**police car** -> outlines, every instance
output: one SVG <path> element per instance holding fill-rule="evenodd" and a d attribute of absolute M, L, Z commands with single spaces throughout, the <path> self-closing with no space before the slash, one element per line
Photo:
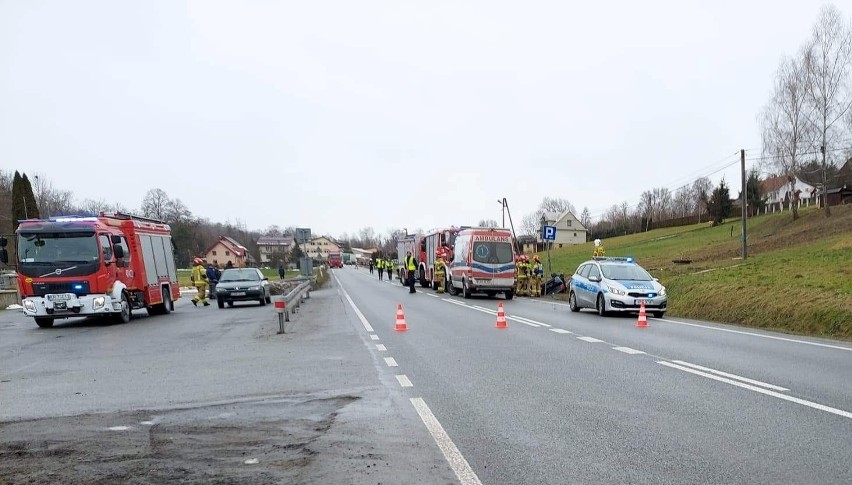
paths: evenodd
<path fill-rule="evenodd" d="M 571 311 L 576 312 L 583 308 L 593 308 L 603 317 L 609 312 L 637 312 L 643 300 L 648 312 L 659 319 L 667 310 L 667 289 L 631 258 L 611 257 L 596 257 L 581 264 L 571 278 L 569 285 L 569 303 Z"/>

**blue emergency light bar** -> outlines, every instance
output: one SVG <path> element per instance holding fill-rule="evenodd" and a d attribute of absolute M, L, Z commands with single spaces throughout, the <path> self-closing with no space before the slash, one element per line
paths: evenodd
<path fill-rule="evenodd" d="M 635 262 L 634 258 L 630 257 L 612 257 L 597 256 L 593 257 L 594 260 L 603 261 L 621 261 L 630 263 L 634 263 Z"/>

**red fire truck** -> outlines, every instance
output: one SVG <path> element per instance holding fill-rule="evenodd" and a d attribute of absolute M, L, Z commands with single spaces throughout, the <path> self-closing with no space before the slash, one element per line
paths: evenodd
<path fill-rule="evenodd" d="M 404 262 L 406 254 L 410 251 L 418 261 L 418 270 L 415 276 L 422 287 L 438 288 L 438 282 L 435 277 L 434 268 L 436 257 L 436 253 L 439 249 L 444 255 L 445 264 L 449 265 L 453 257 L 453 247 L 455 243 L 455 238 L 461 229 L 456 227 L 436 229 L 431 230 L 425 234 L 409 234 L 399 240 L 397 248 L 399 264 L 398 269 L 400 280 L 404 286 L 407 276 L 407 269 Z"/>
<path fill-rule="evenodd" d="M 34 318 L 38 327 L 51 327 L 57 318 L 92 316 L 108 317 L 118 322 L 130 322 L 132 310 L 145 308 L 150 315 L 169 314 L 174 308 L 174 301 L 180 297 L 170 227 L 160 221 L 125 214 L 101 212 L 97 217 L 64 217 L 22 221 L 17 229 L 18 279 L 24 313 Z"/>

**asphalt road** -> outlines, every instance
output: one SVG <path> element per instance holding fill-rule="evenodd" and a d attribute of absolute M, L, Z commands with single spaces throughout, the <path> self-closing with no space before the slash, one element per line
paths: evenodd
<path fill-rule="evenodd" d="M 107 325 L 85 321 L 58 323 L 54 329 L 40 329 L 17 312 L 0 312 L 0 483 L 421 483 L 425 484 L 626 483 L 852 483 L 852 345 L 695 321 L 650 318 L 649 328 L 635 328 L 635 317 L 601 318 L 592 313 L 572 314 L 564 304 L 543 300 L 518 299 L 504 302 L 509 328 L 495 329 L 497 300 L 482 297 L 466 300 L 421 289 L 412 296 L 397 282 L 380 282 L 364 269 L 336 269 L 329 288 L 314 293 L 285 335 L 276 335 L 277 321 L 270 307 L 194 308 L 183 298 L 172 315 L 148 317 L 141 311 L 129 325 Z M 397 304 L 403 304 L 409 331 L 394 331 Z"/>
<path fill-rule="evenodd" d="M 365 270 L 335 270 L 337 281 L 364 317 L 361 331 L 379 338 L 383 356 L 394 359 L 385 373 L 405 376 L 407 397 L 427 405 L 447 435 L 435 438 L 453 443 L 454 448 L 445 453 L 464 483 L 540 484 L 545 483 L 852 483 L 852 347 L 847 343 L 800 337 L 696 321 L 649 318 L 648 328 L 636 328 L 636 316 L 602 318 L 592 313 L 571 313 L 565 305 L 544 300 L 518 299 L 504 302 L 509 328 L 495 329 L 497 300 L 484 297 L 466 300 L 421 289 L 412 296 L 398 283 L 380 282 Z M 394 332 L 396 307 L 402 303 L 409 331 Z"/>
<path fill-rule="evenodd" d="M 277 335 L 278 325 L 272 306 L 239 303 L 234 309 L 195 308 L 184 297 L 171 315 L 148 317 L 144 311 L 136 312 L 130 324 L 110 325 L 82 320 L 58 322 L 53 329 L 38 329 L 32 321 L 13 311 L 0 311 L 0 485 L 24 483 L 249 483 L 364 483 L 453 483 L 455 476 L 394 377 L 377 371 L 381 362 L 359 321 L 334 287 L 315 292 L 288 326 L 287 335 Z"/>

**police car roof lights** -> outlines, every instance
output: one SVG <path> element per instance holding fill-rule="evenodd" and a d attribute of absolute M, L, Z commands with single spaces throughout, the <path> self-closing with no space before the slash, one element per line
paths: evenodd
<path fill-rule="evenodd" d="M 630 257 L 612 257 L 596 256 L 592 259 L 599 261 L 606 261 L 634 263 L 635 262 L 634 258 Z"/>

